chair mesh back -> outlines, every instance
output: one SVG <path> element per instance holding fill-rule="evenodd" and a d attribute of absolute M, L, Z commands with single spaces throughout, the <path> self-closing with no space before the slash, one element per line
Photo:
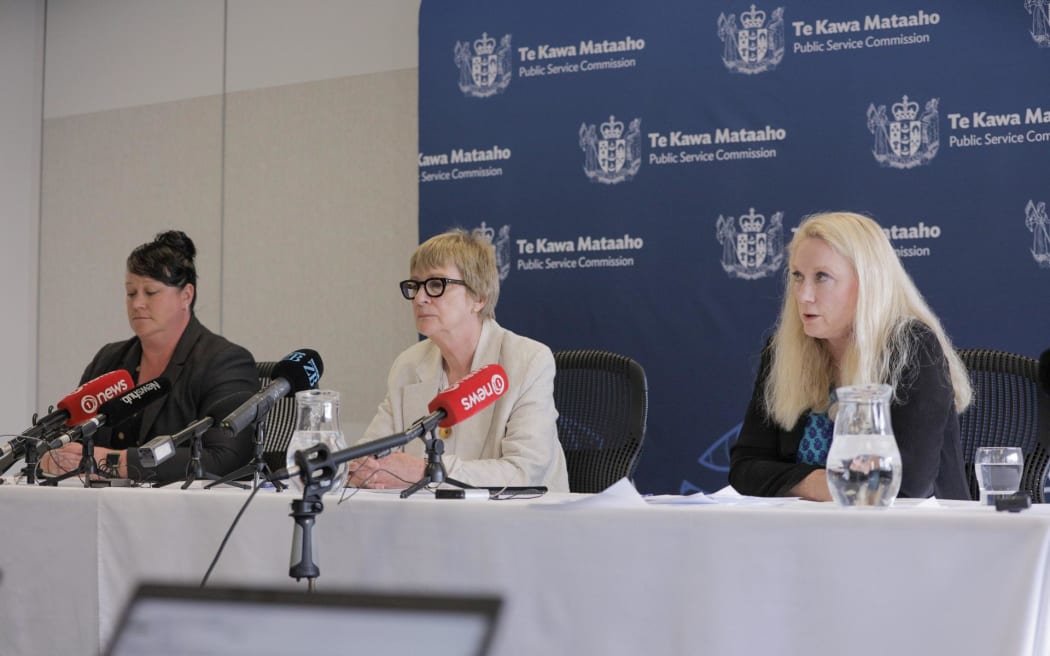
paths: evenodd
<path fill-rule="evenodd" d="M 639 363 L 625 356 L 598 350 L 555 351 L 556 373 L 554 385 L 554 399 L 559 415 L 557 423 L 559 437 L 566 457 L 570 490 L 574 492 L 597 493 L 622 478 L 633 476 L 645 435 L 647 411 L 647 385 L 644 371 Z"/>
<path fill-rule="evenodd" d="M 1047 447 L 1050 442 L 1050 398 L 1039 387 L 1037 360 L 1017 354 L 984 349 L 963 349 L 958 352 L 967 368 L 974 391 L 973 402 L 960 416 L 961 439 L 966 473 L 972 497 L 977 500 L 979 494 L 974 469 L 974 457 L 977 448 L 983 446 L 1019 446 L 1023 450 L 1025 461 L 1021 490 L 1029 493 L 1033 502 L 1045 503 L 1045 483 L 1050 461 Z"/>
<path fill-rule="evenodd" d="M 285 466 L 287 448 L 290 442 L 294 430 L 297 406 L 294 395 L 290 395 L 277 401 L 271 410 L 266 415 L 264 431 L 264 458 L 271 469 L 277 469 Z M 257 362 L 257 368 L 262 389 L 272 382 L 272 374 L 277 362 Z"/>

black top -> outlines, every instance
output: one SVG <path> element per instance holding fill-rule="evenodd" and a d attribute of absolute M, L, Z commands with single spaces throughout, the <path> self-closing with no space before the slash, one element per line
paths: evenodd
<path fill-rule="evenodd" d="M 147 469 L 142 465 L 136 448 L 156 436 L 176 433 L 195 420 L 210 416 L 219 421 L 261 388 L 256 366 L 251 354 L 245 349 L 208 330 L 193 316 L 186 327 L 162 376 L 170 380 L 172 388 L 166 397 L 150 405 L 139 415 L 117 426 L 100 428 L 94 437 L 97 445 L 117 449 L 128 449 L 128 474 L 130 478 L 170 481 L 184 478 L 190 458 L 189 442 L 177 449 L 175 455 L 154 469 Z M 224 475 L 247 463 L 251 457 L 253 428 L 249 428 L 232 439 L 224 437 L 221 431 L 213 428 L 203 435 L 201 462 L 205 472 Z M 142 351 L 140 340 L 136 338 L 106 345 L 96 355 L 83 374 L 81 384 L 110 371 L 125 369 L 137 380 Z"/>
<path fill-rule="evenodd" d="M 901 456 L 902 478 L 899 496 L 915 498 L 930 497 L 970 500 L 970 496 L 964 472 L 958 417 L 954 407 L 954 394 L 944 353 L 937 339 L 926 325 L 915 322 L 909 332 L 915 341 L 911 361 L 905 365 L 898 388 L 891 403 L 891 424 Z M 768 345 L 763 351 L 761 367 L 737 442 L 732 448 L 729 481 L 736 490 L 743 494 L 758 496 L 788 496 L 792 488 L 820 466 L 796 463 L 796 453 L 810 412 L 803 413 L 790 431 L 785 431 L 767 416 L 764 407 L 764 389 L 771 362 L 771 350 Z"/>

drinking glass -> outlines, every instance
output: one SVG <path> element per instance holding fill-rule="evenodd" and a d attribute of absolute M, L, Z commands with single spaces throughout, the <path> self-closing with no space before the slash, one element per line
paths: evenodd
<path fill-rule="evenodd" d="M 1019 490 L 1024 464 L 1024 456 L 1020 447 L 980 447 L 976 450 L 974 467 L 980 493 L 980 503 L 986 505 L 994 505 L 997 497 L 1009 495 Z"/>

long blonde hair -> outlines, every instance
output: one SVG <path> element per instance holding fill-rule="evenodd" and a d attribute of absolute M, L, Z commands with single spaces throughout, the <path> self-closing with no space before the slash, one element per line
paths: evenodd
<path fill-rule="evenodd" d="M 825 412 L 828 408 L 830 387 L 885 381 L 897 390 L 904 369 L 915 355 L 915 342 L 910 330 L 915 322 L 923 323 L 936 337 L 946 358 L 957 413 L 969 406 L 972 393 L 967 372 L 940 323 L 901 264 L 887 237 L 875 221 L 865 216 L 848 212 L 833 212 L 811 215 L 801 223 L 788 247 L 788 262 L 783 305 L 771 346 L 772 356 L 764 397 L 767 414 L 785 430 L 790 430 L 805 411 Z M 792 284 L 791 271 L 797 249 L 803 241 L 812 238 L 821 239 L 850 262 L 857 276 L 857 299 L 851 339 L 837 370 L 825 342 L 805 335 Z"/>

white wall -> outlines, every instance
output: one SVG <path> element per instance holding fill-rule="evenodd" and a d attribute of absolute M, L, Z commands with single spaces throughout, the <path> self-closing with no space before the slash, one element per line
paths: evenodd
<path fill-rule="evenodd" d="M 45 97 L 45 118 L 88 113 L 221 94 L 222 88 L 223 1 L 214 0 L 49 0 L 47 14 L 47 63 Z"/>
<path fill-rule="evenodd" d="M 222 56 L 224 3 L 227 15 L 227 93 L 350 76 L 418 68 L 418 0 L 228 0 L 109 0 L 49 0 L 48 7 L 47 80 L 45 118 L 50 118 L 187 99 L 221 92 L 223 80 Z M 9 5 L 24 5 L 16 0 L 3 0 Z"/>
<path fill-rule="evenodd" d="M 234 92 L 306 82 L 418 68 L 418 22 L 420 0 L 229 0 L 227 91 Z"/>
<path fill-rule="evenodd" d="M 32 413 L 41 408 L 36 401 L 37 357 L 37 275 L 41 102 L 44 43 L 44 0 L 1 0 L 0 5 L 0 75 L 4 88 L 0 98 L 0 222 L 2 229 L 0 244 L 0 359 L 5 365 L 0 394 L 0 433 L 18 432 L 29 426 Z"/>

